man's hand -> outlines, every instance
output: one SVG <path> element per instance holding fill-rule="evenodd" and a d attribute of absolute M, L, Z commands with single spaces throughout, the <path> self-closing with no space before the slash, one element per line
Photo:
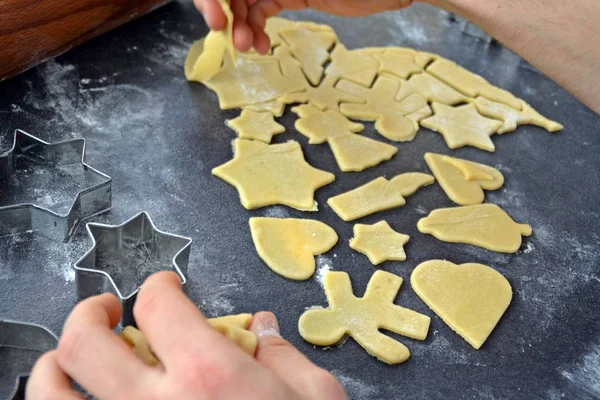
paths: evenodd
<path fill-rule="evenodd" d="M 134 313 L 138 326 L 161 362 L 159 367 L 149 367 L 136 357 L 131 349 L 113 330 L 120 318 L 121 311 L 118 300 L 110 294 L 93 297 L 78 304 L 66 321 L 57 350 L 48 353 L 38 360 L 32 372 L 27 389 L 27 399 L 53 398 L 73 400 L 84 398 L 71 387 L 73 379 L 95 397 L 101 399 L 224 399 L 235 398 L 258 399 L 347 399 L 344 390 L 331 374 L 313 364 L 290 344 L 279 336 L 279 328 L 274 315 L 270 313 L 259 313 L 254 316 L 250 329 L 258 335 L 258 348 L 254 359 L 210 326 L 197 308 L 182 291 L 179 278 L 172 272 L 160 272 L 146 279 L 137 297 Z"/>
<path fill-rule="evenodd" d="M 259 53 L 264 54 L 268 52 L 270 47 L 270 41 L 264 30 L 267 18 L 277 15 L 281 10 L 296 10 L 309 8 L 337 15 L 358 17 L 385 11 L 399 9 L 409 6 L 413 0 L 231 0 L 230 5 L 234 15 L 233 32 L 233 38 L 236 48 L 242 51 L 247 51 L 253 48 Z M 195 5 L 203 15 L 210 29 L 215 30 L 223 30 L 226 25 L 226 18 L 217 0 L 194 0 Z"/>

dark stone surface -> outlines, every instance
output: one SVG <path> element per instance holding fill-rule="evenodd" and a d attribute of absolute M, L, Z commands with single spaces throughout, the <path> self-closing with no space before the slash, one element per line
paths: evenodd
<path fill-rule="evenodd" d="M 506 50 L 463 35 L 438 11 L 420 4 L 404 12 L 389 13 L 362 19 L 344 19 L 313 12 L 298 12 L 288 16 L 332 24 L 347 47 L 403 45 L 439 53 L 458 62 L 521 97 L 543 113 L 565 124 L 564 131 L 555 135 L 527 125 L 514 133 L 493 137 L 498 150 L 492 154 L 470 148 L 448 151 L 440 135 L 422 129 L 413 143 L 399 144 L 399 153 L 392 160 L 361 173 L 340 173 L 327 145 L 312 146 L 292 128 L 295 116 L 288 112 L 281 119 L 289 130 L 275 141 L 299 140 L 311 165 L 336 173 L 337 180 L 317 193 L 320 211 L 311 215 L 279 206 L 247 212 L 240 204 L 236 189 L 209 174 L 212 168 L 230 160 L 233 134 L 223 123 L 238 111 L 220 112 L 215 95 L 203 86 L 185 82 L 181 67 L 189 44 L 206 33 L 206 25 L 188 2 L 174 3 L 0 85 L 0 153 L 9 147 L 16 127 L 50 141 L 81 137 L 88 139 L 87 162 L 113 177 L 114 209 L 92 221 L 118 224 L 145 209 L 160 229 L 193 237 L 187 293 L 209 315 L 270 309 L 280 318 L 282 334 L 318 364 L 336 373 L 353 398 L 600 398 L 600 207 L 600 145 L 599 118 L 552 82 Z M 270 271 L 258 258 L 249 235 L 248 217 L 264 215 L 316 218 L 334 227 L 340 238 L 338 245 L 318 262 L 349 273 L 359 295 L 375 269 L 363 255 L 348 249 L 353 225 L 340 220 L 326 204 L 327 198 L 382 175 L 389 177 L 407 171 L 428 171 L 422 156 L 427 151 L 443 152 L 497 166 L 506 176 L 504 189 L 487 195 L 488 200 L 502 206 L 516 221 L 530 223 L 535 231 L 516 255 L 504 255 L 469 246 L 444 243 L 416 231 L 416 221 L 432 209 L 452 205 L 438 185 L 431 186 L 410 197 L 406 206 L 363 218 L 362 223 L 373 223 L 385 218 L 394 228 L 411 236 L 407 262 L 388 262 L 380 266 L 406 280 L 396 303 L 432 316 L 431 332 L 424 342 L 398 337 L 413 352 L 409 362 L 389 367 L 371 357 L 351 339 L 342 347 L 324 351 L 303 342 L 296 329 L 297 320 L 306 307 L 325 304 L 324 292 L 316 279 L 300 282 L 288 281 Z M 59 334 L 64 320 L 75 303 L 72 264 L 91 245 L 82 224 L 69 244 L 57 244 L 31 233 L 0 239 L 0 317 L 41 323 Z M 421 262 L 434 258 L 489 264 L 505 275 L 514 287 L 513 303 L 485 345 L 477 352 L 454 333 L 419 300 L 408 283 L 412 269 Z M 0 350 L 2 385 L 0 398 L 11 390 L 7 376 L 23 372 L 15 351 Z M 42 205 L 53 205 L 40 187 Z M 380 139 L 369 123 L 365 135 Z"/>

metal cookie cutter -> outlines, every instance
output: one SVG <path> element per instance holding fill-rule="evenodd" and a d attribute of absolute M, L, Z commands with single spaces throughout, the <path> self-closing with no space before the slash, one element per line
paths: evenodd
<path fill-rule="evenodd" d="M 58 342 L 58 337 L 42 326 L 34 324 L 7 320 L 0 320 L 0 348 L 7 347 L 33 351 L 44 353 L 56 347 Z M 29 374 L 24 374 L 17 377 L 15 388 L 9 399 L 15 400 L 24 398 L 26 385 Z"/>
<path fill-rule="evenodd" d="M 111 187 L 112 183 L 110 177 L 94 169 L 85 163 L 85 139 L 78 139 L 55 143 L 49 143 L 20 130 L 16 130 L 14 136 L 14 143 L 12 148 L 4 154 L 0 154 L 0 237 L 30 231 L 38 233 L 52 240 L 67 242 L 72 235 L 75 229 L 82 220 L 105 211 L 111 208 L 112 200 Z M 9 198 L 8 194 L 17 189 L 8 187 L 10 178 L 18 169 L 26 169 L 36 165 L 60 169 L 69 166 L 78 165 L 82 170 L 84 188 L 79 191 L 67 214 L 61 214 L 44 207 L 28 203 L 1 206 Z"/>
<path fill-rule="evenodd" d="M 93 242 L 92 248 L 74 265 L 77 296 L 80 299 L 107 292 L 115 294 L 120 300 L 122 308 L 121 326 L 134 325 L 133 308 L 141 283 L 149 274 L 162 270 L 172 270 L 178 274 L 183 284 L 185 285 L 191 244 L 190 238 L 164 232 L 157 229 L 146 212 L 142 212 L 124 223 L 116 226 L 93 223 L 87 223 L 87 230 Z"/>

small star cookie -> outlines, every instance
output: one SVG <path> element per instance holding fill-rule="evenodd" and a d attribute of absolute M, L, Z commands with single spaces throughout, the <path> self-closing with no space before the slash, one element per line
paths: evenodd
<path fill-rule="evenodd" d="M 401 79 L 406 79 L 416 73 L 422 72 L 422 68 L 415 63 L 414 55 L 408 52 L 392 51 L 386 51 L 381 54 L 374 56 L 380 63 L 379 73 L 389 74 Z"/>
<path fill-rule="evenodd" d="M 345 79 L 366 87 L 370 87 L 377 74 L 379 67 L 379 62 L 373 57 L 367 54 L 360 49 L 348 51 L 343 44 L 337 43 L 331 54 L 331 62 L 325 71 L 326 75 Z"/>
<path fill-rule="evenodd" d="M 227 122 L 227 125 L 237 133 L 241 139 L 258 140 L 268 144 L 270 143 L 273 136 L 285 132 L 285 127 L 274 120 L 274 116 L 269 112 L 258 112 L 247 110 L 243 110 L 241 114 L 236 118 Z"/>
<path fill-rule="evenodd" d="M 305 91 L 293 92 L 285 94 L 277 100 L 285 104 L 300 103 L 308 103 L 316 107 L 321 110 L 337 110 L 340 103 L 364 103 L 364 101 L 360 98 L 336 89 L 334 86 L 338 79 L 333 76 L 326 76 L 318 87 L 309 86 Z"/>
<path fill-rule="evenodd" d="M 402 261 L 406 260 L 406 254 L 404 250 L 404 245 L 409 241 L 410 237 L 406 235 L 394 231 L 386 221 L 381 221 L 373 225 L 356 224 L 353 229 L 354 233 L 354 237 L 350 242 L 351 248 L 366 255 L 373 265 L 378 265 L 385 261 L 393 260 L 398 261 Z"/>

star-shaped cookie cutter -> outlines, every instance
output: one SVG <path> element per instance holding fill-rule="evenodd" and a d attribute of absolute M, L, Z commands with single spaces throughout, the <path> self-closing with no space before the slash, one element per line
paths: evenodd
<path fill-rule="evenodd" d="M 36 324 L 0 319 L 0 348 L 6 347 L 38 352 L 44 353 L 56 347 L 58 340 L 57 336 L 44 327 Z M 14 389 L 9 399 L 14 400 L 25 398 L 25 390 L 29 373 L 17 375 Z"/>
<path fill-rule="evenodd" d="M 102 268 L 111 264 L 111 258 L 118 259 L 119 255 L 126 255 L 128 250 L 140 262 L 137 266 L 151 263 L 167 265 L 180 277 L 182 284 L 185 284 L 192 238 L 169 233 L 158 230 L 146 212 L 141 212 L 132 218 L 119 225 L 110 225 L 94 223 L 88 223 L 86 227 L 93 244 L 90 250 L 74 264 L 77 296 L 79 300 L 92 296 L 108 292 L 116 295 L 121 303 L 122 309 L 121 326 L 135 325 L 133 313 L 133 308 L 140 286 L 136 287 L 130 294 L 122 293 L 112 276 Z"/>
<path fill-rule="evenodd" d="M 85 163 L 86 144 L 84 139 L 77 139 L 54 143 L 48 143 L 21 130 L 15 130 L 13 148 L 0 155 L 0 192 L 5 190 L 6 179 L 16 171 L 19 160 L 26 159 L 35 163 L 52 166 L 61 166 L 77 164 L 81 164 L 86 178 L 86 182 L 91 182 L 91 186 L 79 191 L 69 210 L 66 214 L 61 214 L 44 207 L 29 203 L 0 206 L 0 237 L 31 231 L 35 232 L 52 240 L 65 242 L 69 240 L 79 223 L 83 220 L 92 216 L 110 210 L 112 203 L 112 182 L 111 177 L 96 170 Z"/>

